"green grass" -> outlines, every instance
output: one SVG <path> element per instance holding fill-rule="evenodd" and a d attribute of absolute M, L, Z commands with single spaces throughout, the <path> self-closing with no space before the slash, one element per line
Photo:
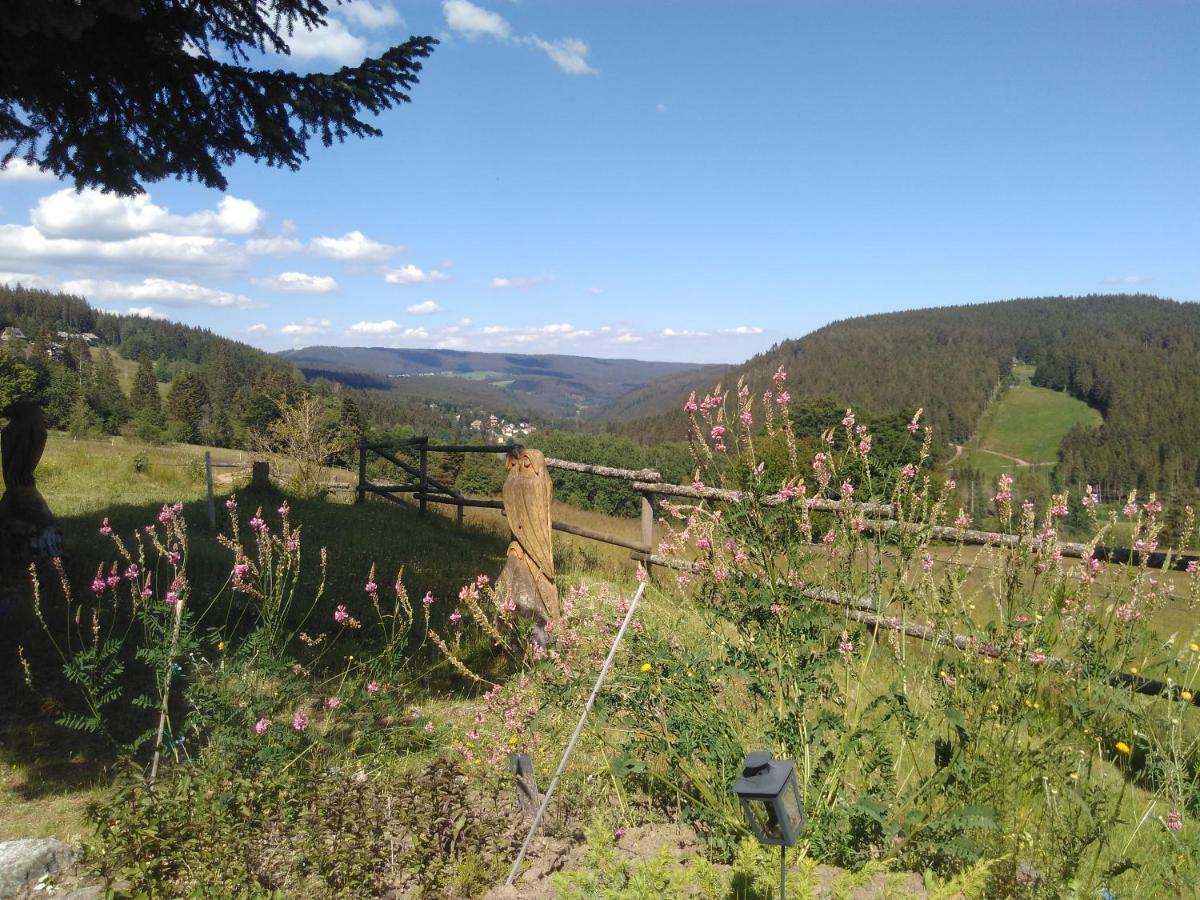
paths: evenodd
<path fill-rule="evenodd" d="M 1077 425 L 1094 428 L 1103 423 L 1100 414 L 1086 404 L 1063 393 L 1028 384 L 1033 367 L 1018 366 L 1013 369 L 1018 383 L 1007 391 L 981 418 L 975 446 L 983 450 L 990 450 L 1031 463 L 1052 463 L 1056 461 L 1058 448 L 1066 434 Z M 975 453 L 973 463 L 993 454 Z"/>
<path fill-rule="evenodd" d="M 418 517 L 415 509 L 382 502 L 360 505 L 290 497 L 278 490 L 256 495 L 244 492 L 247 470 L 218 470 L 218 527 L 227 531 L 224 497 L 237 489 L 243 524 L 259 505 L 274 528 L 278 522 L 277 508 L 286 497 L 292 509 L 292 522 L 302 525 L 304 594 L 296 602 L 305 608 L 319 580 L 319 548 L 328 550 L 328 577 L 325 598 L 313 614 L 323 622 L 341 602 L 360 620 L 373 615 L 363 587 L 372 563 L 377 565 L 379 584 L 390 585 L 402 567 L 410 594 L 417 599 L 429 590 L 442 600 L 456 596 L 460 586 L 481 572 L 495 578 L 504 562 L 507 539 L 492 527 L 458 526 L 441 516 Z M 152 447 L 117 438 L 106 441 L 74 441 L 68 435 L 52 434 L 38 472 L 40 489 L 61 524 L 67 555 L 67 572 L 76 591 L 83 595 L 98 565 L 114 559 L 112 540 L 97 533 L 103 517 L 128 542 L 134 532 L 153 521 L 163 502 L 183 501 L 190 540 L 188 573 L 196 599 L 216 596 L 225 584 L 234 560 L 209 528 L 202 465 L 205 448 L 182 445 Z M 33 615 L 27 574 L 3 571 L 0 575 L 0 685 L 0 780 L 0 840 L 15 836 L 74 835 L 81 833 L 83 808 L 110 780 L 114 757 L 104 745 L 54 724 L 56 713 L 25 688 L 16 649 L 24 646 L 40 688 L 48 694 L 68 694 L 57 661 Z M 62 615 L 61 593 L 49 584 L 42 598 L 48 620 Z M 250 458 L 231 450 L 213 450 L 214 459 L 236 461 Z M 142 473 L 134 470 L 133 459 L 141 451 L 152 460 Z M 220 618 L 228 606 L 223 600 L 211 615 Z"/>

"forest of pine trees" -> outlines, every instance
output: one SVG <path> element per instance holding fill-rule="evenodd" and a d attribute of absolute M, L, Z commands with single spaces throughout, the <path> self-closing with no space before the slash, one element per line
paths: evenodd
<path fill-rule="evenodd" d="M 787 369 L 790 395 L 799 400 L 825 399 L 873 415 L 906 414 L 922 407 L 941 444 L 966 441 L 972 434 L 997 384 L 1010 372 L 1014 358 L 1037 365 L 1033 383 L 1064 391 L 1098 409 L 1106 419 L 1100 430 L 1076 430 L 1063 443 L 1057 475 L 1064 484 L 1101 483 L 1115 492 L 1134 489 L 1194 491 L 1200 484 L 1200 345 L 1200 304 L 1176 302 L 1144 295 L 1094 295 L 1027 299 L 879 314 L 832 323 L 802 338 L 781 343 L 727 373 L 723 382 L 730 388 L 743 376 L 757 392 L 771 387 L 770 376 L 780 365 Z M 630 421 L 619 430 L 651 444 L 686 434 L 686 421 L 677 408 Z M 694 384 L 702 392 L 713 386 Z"/>

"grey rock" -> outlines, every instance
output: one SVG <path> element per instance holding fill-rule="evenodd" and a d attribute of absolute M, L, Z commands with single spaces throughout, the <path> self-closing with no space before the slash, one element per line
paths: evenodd
<path fill-rule="evenodd" d="M 70 846 L 54 838 L 41 839 L 23 839 L 0 842 L 0 898 L 10 898 L 48 874 L 54 874 L 71 865 L 75 857 L 75 852 Z"/>
<path fill-rule="evenodd" d="M 104 888 L 100 885 L 89 885 L 74 889 L 68 893 L 61 896 L 60 900 L 98 900 L 103 896 Z"/>

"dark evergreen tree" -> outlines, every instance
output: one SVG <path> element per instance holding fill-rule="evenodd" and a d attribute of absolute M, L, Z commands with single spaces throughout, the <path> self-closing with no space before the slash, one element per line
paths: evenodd
<path fill-rule="evenodd" d="M 170 417 L 179 429 L 177 436 L 179 440 L 193 442 L 200 439 L 205 430 L 207 422 L 208 393 L 203 381 L 196 373 L 183 373 L 173 380 L 167 399 L 167 407 Z"/>
<path fill-rule="evenodd" d="M 144 356 L 139 362 L 131 387 L 129 402 L 130 411 L 134 414 L 143 413 L 148 420 L 159 422 L 160 428 L 163 423 L 162 403 L 152 362 Z"/>
<path fill-rule="evenodd" d="M 260 51 L 288 53 L 287 41 L 296 28 L 311 30 L 326 25 L 327 6 L 319 0 L 276 0 L 268 4 L 238 0 L 197 0 L 185 3 L 156 0 L 9 0 L 0 19 L 0 151 L 8 149 L 3 161 L 18 156 L 76 184 L 132 195 L 144 191 L 144 184 L 170 177 L 192 179 L 223 190 L 227 182 L 220 169 L 243 157 L 295 170 L 307 156 L 308 139 L 318 136 L 325 146 L 348 137 L 376 136 L 382 132 L 359 117 L 362 112 L 376 114 L 409 101 L 409 93 L 436 40 L 419 36 L 335 74 L 302 74 L 248 67 L 250 55 Z"/>

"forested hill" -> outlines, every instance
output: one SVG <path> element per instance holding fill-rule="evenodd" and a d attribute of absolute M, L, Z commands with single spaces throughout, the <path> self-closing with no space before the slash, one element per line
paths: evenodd
<path fill-rule="evenodd" d="M 1087 478 L 1122 488 L 1196 487 L 1200 480 L 1200 304 L 1175 302 L 1145 295 L 1094 295 L 1025 299 L 874 315 L 836 322 L 799 339 L 786 341 L 734 368 L 723 380 L 731 387 L 743 376 L 757 392 L 770 387 L 770 375 L 781 365 L 789 372 L 788 389 L 797 400 L 827 398 L 872 414 L 908 413 L 922 406 L 940 441 L 963 441 L 970 436 L 997 383 L 1009 372 L 1014 358 L 1038 365 L 1033 383 L 1066 391 L 1099 409 L 1106 421 L 1099 430 L 1074 432 L 1064 441 L 1061 474 L 1071 483 Z M 620 430 L 644 440 L 676 439 L 687 431 L 679 408 L 687 392 L 680 389 L 669 410 L 629 423 Z M 712 386 L 698 383 L 691 386 L 703 390 Z"/>

